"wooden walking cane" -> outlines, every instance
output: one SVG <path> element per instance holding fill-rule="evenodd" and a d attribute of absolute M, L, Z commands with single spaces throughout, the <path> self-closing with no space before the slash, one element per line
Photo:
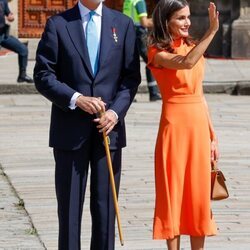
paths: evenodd
<path fill-rule="evenodd" d="M 119 207 L 118 204 L 117 195 L 114 178 L 112 163 L 111 158 L 109 146 L 109 139 L 104 130 L 103 134 L 104 144 L 106 153 L 107 161 L 109 172 L 111 184 L 113 197 L 115 209 L 117 220 L 119 235 L 121 245 L 123 246 L 124 244 L 122 231 L 120 219 Z M 100 115 L 102 117 L 104 115 L 105 111 L 101 110 Z"/>

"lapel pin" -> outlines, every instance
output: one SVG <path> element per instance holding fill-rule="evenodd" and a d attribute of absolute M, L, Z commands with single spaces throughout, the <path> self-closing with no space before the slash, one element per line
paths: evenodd
<path fill-rule="evenodd" d="M 118 38 L 116 33 L 116 29 L 114 26 L 112 29 L 113 38 L 116 43 L 118 42 Z"/>

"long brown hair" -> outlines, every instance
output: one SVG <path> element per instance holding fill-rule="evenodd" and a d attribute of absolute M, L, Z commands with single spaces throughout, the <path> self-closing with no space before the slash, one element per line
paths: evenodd
<path fill-rule="evenodd" d="M 160 0 L 154 9 L 152 18 L 153 20 L 153 26 L 154 26 L 150 34 L 148 41 L 148 45 L 157 47 L 158 49 L 165 50 L 172 52 L 174 51 L 172 47 L 171 46 L 172 41 L 173 43 L 173 39 L 171 34 L 169 30 L 168 24 L 171 18 L 175 12 L 187 6 L 189 6 L 189 3 L 185 0 Z M 193 44 L 192 38 L 188 37 L 183 40 L 189 45 Z"/>

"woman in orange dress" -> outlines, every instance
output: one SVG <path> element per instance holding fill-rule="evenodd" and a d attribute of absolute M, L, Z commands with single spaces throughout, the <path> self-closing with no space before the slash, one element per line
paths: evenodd
<path fill-rule="evenodd" d="M 204 249 L 205 236 L 215 235 L 217 230 L 210 207 L 210 180 L 211 162 L 218 159 L 217 142 L 202 89 L 202 82 L 204 74 L 204 53 L 219 28 L 218 12 L 214 3 L 210 3 L 208 10 L 210 23 L 210 27 L 198 44 L 193 44 L 189 38 L 190 16 L 190 9 L 186 0 L 160 0 L 155 9 L 153 15 L 154 28 L 149 39 L 148 65 L 157 81 L 163 100 L 161 117 L 155 151 L 155 168 L 156 196 L 153 235 L 153 239 L 166 239 L 169 250 L 180 249 L 180 235 L 190 235 L 191 246 L 192 250 Z"/>

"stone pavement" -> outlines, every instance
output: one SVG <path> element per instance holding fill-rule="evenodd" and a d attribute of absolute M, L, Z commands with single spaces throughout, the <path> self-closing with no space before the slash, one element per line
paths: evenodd
<path fill-rule="evenodd" d="M 50 103 L 39 95 L 0 95 L 0 162 L 1 166 L 0 179 L 0 250 L 41 249 L 55 250 L 57 245 L 57 228 L 56 205 L 54 186 L 54 167 L 52 151 L 48 146 L 48 130 L 50 115 Z M 250 153 L 250 96 L 213 95 L 206 95 L 215 128 L 218 134 L 221 154 L 220 165 L 226 177 L 230 194 L 230 198 L 224 201 L 213 202 L 213 211 L 219 230 L 219 236 L 207 238 L 206 249 L 250 250 Z M 125 243 L 122 248 L 119 244 L 118 234 L 116 240 L 116 250 L 161 250 L 166 249 L 164 241 L 152 241 L 152 222 L 154 202 L 154 170 L 153 161 L 154 146 L 161 106 L 161 102 L 148 102 L 148 94 L 137 94 L 137 102 L 133 103 L 127 117 L 127 125 L 128 147 L 124 149 L 122 178 L 119 202 Z M 89 209 L 89 190 L 87 187 L 86 201 L 83 218 L 82 246 L 83 250 L 89 249 L 90 222 Z M 190 249 L 187 236 L 182 239 L 182 249 Z"/>
<path fill-rule="evenodd" d="M 23 200 L 19 199 L 16 194 L 11 182 L 10 182 L 0 167 L 0 225 L 0 249 L 17 249 L 17 245 L 21 249 L 30 249 L 32 245 L 32 249 L 41 249 L 41 243 L 36 235 L 35 229 L 29 215 L 23 206 Z"/>
<path fill-rule="evenodd" d="M 204 93 L 223 93 L 243 95 L 250 94 L 250 60 L 239 60 L 217 59 L 206 59 L 206 68 L 204 82 Z M 12 52 L 4 56 L 0 56 L 0 94 L 25 94 L 36 93 L 34 85 L 26 84 L 19 84 L 16 82 L 18 71 L 17 55 Z M 142 61 L 141 65 L 142 79 L 142 83 L 139 88 L 139 93 L 146 93 L 147 89 L 145 75 L 145 71 L 144 69 L 145 65 Z M 27 70 L 29 75 L 32 75 L 33 69 L 35 64 L 34 60 L 29 60 Z M 32 58 L 35 56 L 33 54 Z"/>

